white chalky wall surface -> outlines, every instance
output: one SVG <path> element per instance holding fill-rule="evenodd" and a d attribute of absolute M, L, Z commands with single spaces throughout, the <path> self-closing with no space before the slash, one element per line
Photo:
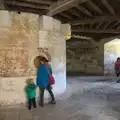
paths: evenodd
<path fill-rule="evenodd" d="M 111 75 L 115 74 L 114 65 L 118 57 L 120 57 L 120 49 L 119 45 L 120 47 L 120 43 L 119 39 L 116 39 L 112 41 L 105 44 L 104 47 L 104 52 L 105 50 L 104 55 L 104 64 L 105 68 L 104 71 L 105 75 L 108 74 L 113 74 Z M 117 40 L 119 41 L 116 41 Z"/>
<path fill-rule="evenodd" d="M 51 62 L 53 69 L 53 74 L 56 80 L 56 85 L 55 83 L 54 89 L 55 95 L 59 94 L 65 91 L 66 89 L 66 42 L 62 34 L 61 33 L 61 23 L 58 21 L 52 18 L 44 16 L 40 17 L 37 15 L 29 13 L 24 13 L 18 14 L 15 12 L 6 12 L 7 16 L 8 14 L 10 15 L 9 20 L 10 22 L 8 26 L 8 30 L 6 34 L 2 37 L 2 28 L 4 31 L 5 24 L 4 26 L 0 24 L 0 37 L 1 42 L 0 45 L 0 105 L 7 105 L 25 103 L 26 101 L 26 96 L 25 92 L 26 80 L 32 77 L 36 82 L 36 70 L 34 66 L 33 62 L 35 58 L 39 53 L 37 48 L 40 47 L 43 51 L 47 49 L 47 52 L 52 56 L 52 60 Z M 41 31 L 45 31 L 45 37 L 40 34 Z M 0 17 L 4 16 L 6 14 L 1 12 Z M 44 97 L 48 97 L 47 93 Z M 4 23 L 8 25 L 8 22 Z M 51 25 L 50 27 L 48 26 Z M 41 42 L 43 41 L 44 43 Z M 43 46 L 46 45 L 48 46 Z"/>

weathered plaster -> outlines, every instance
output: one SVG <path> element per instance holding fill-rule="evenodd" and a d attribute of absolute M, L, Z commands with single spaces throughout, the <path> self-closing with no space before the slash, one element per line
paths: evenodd
<path fill-rule="evenodd" d="M 64 36 L 62 35 L 61 28 L 61 22 L 52 18 L 48 17 L 44 18 L 34 14 L 26 13 L 17 14 L 16 12 L 9 12 L 11 23 L 11 25 L 9 29 L 9 34 L 5 34 L 8 36 L 6 37 L 0 37 L 0 40 L 1 41 L 0 46 L 0 105 L 7 105 L 25 103 L 26 101 L 26 95 L 24 89 L 26 85 L 26 79 L 32 77 L 36 82 L 36 69 L 34 66 L 34 60 L 39 54 L 39 50 L 42 52 L 46 51 L 47 53 L 51 55 L 52 60 L 51 62 L 53 70 L 53 74 L 55 78 L 56 82 L 54 89 L 55 95 L 59 94 L 65 91 L 66 89 L 66 42 Z M 43 34 L 39 34 L 40 32 L 41 31 L 48 31 L 45 35 L 46 37 L 43 36 Z M 46 22 L 50 24 L 52 24 L 52 28 L 46 26 Z M 45 94 L 45 97 L 48 97 L 48 94 Z M 50 23 L 49 19 L 53 19 Z M 1 36 L 2 33 L 0 31 L 0 36 Z M 39 95 L 39 92 L 37 92 L 37 95 Z M 5 28 L 0 28 L 3 29 Z M 46 45 L 48 46 L 43 46 Z M 40 49 L 38 50 L 39 47 Z"/>

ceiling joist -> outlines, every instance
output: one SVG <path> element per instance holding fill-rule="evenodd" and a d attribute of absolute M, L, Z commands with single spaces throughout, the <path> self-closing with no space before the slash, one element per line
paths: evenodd
<path fill-rule="evenodd" d="M 119 27 L 118 25 L 117 30 L 120 30 L 120 26 Z"/>
<path fill-rule="evenodd" d="M 107 0 L 101 0 L 102 2 L 108 10 L 112 15 L 115 15 L 115 12 L 111 5 L 109 4 Z"/>
<path fill-rule="evenodd" d="M 103 22 L 99 23 L 97 27 L 96 26 L 97 29 L 101 27 L 100 26 L 104 23 L 101 23 Z"/>
<path fill-rule="evenodd" d="M 111 21 L 109 21 L 104 27 L 103 29 L 106 29 L 111 23 Z"/>
<path fill-rule="evenodd" d="M 120 21 L 116 22 L 111 28 L 113 28 L 117 26 L 120 22 Z"/>
<path fill-rule="evenodd" d="M 82 18 L 79 13 L 78 13 L 72 9 L 67 10 L 70 12 L 68 13 L 70 13 L 74 16 L 76 16 L 80 18 Z"/>
<path fill-rule="evenodd" d="M 120 30 L 106 29 L 107 30 L 100 29 L 96 29 L 84 28 L 81 28 L 77 29 L 72 29 L 72 32 L 76 32 L 81 33 L 79 32 L 90 33 L 120 33 Z"/>
<path fill-rule="evenodd" d="M 87 4 L 96 11 L 101 15 L 103 14 L 103 11 L 95 4 L 91 1 L 88 1 Z"/>
<path fill-rule="evenodd" d="M 91 23 L 89 28 L 92 28 L 94 24 L 95 23 Z"/>
<path fill-rule="evenodd" d="M 55 7 L 52 8 L 51 6 L 51 8 L 47 15 L 52 16 L 53 16 L 67 10 L 77 5 L 85 2 L 89 0 L 65 0 L 59 4 L 56 3 Z"/>
<path fill-rule="evenodd" d="M 85 14 L 91 17 L 92 17 L 92 14 L 85 8 L 79 5 L 80 6 L 76 6 L 76 8 Z"/>
<path fill-rule="evenodd" d="M 60 13 L 60 15 L 66 18 L 71 20 L 71 17 L 68 15 L 64 13 Z"/>
<path fill-rule="evenodd" d="M 37 3 L 37 4 L 47 4 L 50 5 L 52 2 L 48 0 L 20 0 L 21 2 Z M 8 1 L 8 0 L 5 0 L 5 1 Z M 18 0 L 16 0 L 17 2 Z M 13 0 L 12 1 L 13 1 Z M 15 1 L 15 0 L 14 1 Z"/>
<path fill-rule="evenodd" d="M 77 25 L 86 24 L 90 24 L 94 22 L 94 23 L 97 22 L 95 23 L 99 22 L 103 22 L 116 21 L 120 21 L 120 15 L 117 15 L 113 16 L 100 16 L 96 17 L 98 16 L 94 17 L 93 18 L 93 19 L 79 20 L 74 21 L 72 22 L 68 22 L 72 25 Z"/>
<path fill-rule="evenodd" d="M 36 4 L 35 6 L 35 4 L 25 3 L 27 2 L 23 3 L 19 1 L 5 1 L 3 2 L 7 5 L 17 6 L 30 8 L 41 9 L 47 9 L 48 11 L 49 7 L 50 6 Z"/>
<path fill-rule="evenodd" d="M 32 8 L 22 7 L 18 6 L 20 7 L 16 6 L 10 6 L 12 5 L 8 6 L 7 5 L 7 9 L 10 11 L 26 12 L 31 13 L 42 15 L 46 13 L 45 10 L 43 10 Z"/>

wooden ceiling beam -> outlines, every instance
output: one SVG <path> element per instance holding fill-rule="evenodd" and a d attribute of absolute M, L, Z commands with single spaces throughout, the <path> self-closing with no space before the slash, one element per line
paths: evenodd
<path fill-rule="evenodd" d="M 87 33 L 81 32 L 83 33 L 79 32 L 81 33 L 76 32 L 72 32 L 72 36 L 73 34 L 76 35 L 84 36 L 93 38 L 98 39 L 109 37 L 114 36 L 118 36 L 120 34 L 118 33 L 97 33 L 95 34 L 91 33 Z"/>
<path fill-rule="evenodd" d="M 23 7 L 32 8 L 39 9 L 43 9 L 48 10 L 49 8 L 49 7 L 45 5 L 41 5 L 37 4 L 36 5 L 27 3 L 23 3 L 19 1 L 4 1 L 5 5 L 10 5 Z"/>
<path fill-rule="evenodd" d="M 119 34 L 120 33 L 100 33 L 92 34 L 94 33 L 89 33 L 79 32 L 81 33 L 76 32 L 72 32 L 72 36 L 73 34 L 77 35 L 88 36 L 96 36 L 97 37 L 98 36 L 99 38 L 99 34 L 101 36 L 105 35 L 103 36 L 107 36 Z"/>
<path fill-rule="evenodd" d="M 109 4 L 107 0 L 101 0 L 104 5 L 112 15 L 115 15 L 115 12 L 111 5 Z"/>
<path fill-rule="evenodd" d="M 60 13 L 60 15 L 66 18 L 71 20 L 72 18 L 68 15 L 64 13 Z"/>
<path fill-rule="evenodd" d="M 94 24 L 95 23 L 91 23 L 89 28 L 92 28 Z"/>
<path fill-rule="evenodd" d="M 53 6 L 56 6 L 52 8 L 51 6 L 51 8 L 47 15 L 52 16 L 53 16 L 67 10 L 77 5 L 85 2 L 89 0 L 65 0 L 59 4 L 55 3 L 57 4 Z"/>
<path fill-rule="evenodd" d="M 83 23 L 81 27 L 84 28 L 84 24 Z"/>
<path fill-rule="evenodd" d="M 21 2 L 31 3 L 42 4 L 51 5 L 53 3 L 51 1 L 47 0 L 19 0 Z M 6 1 L 11 1 L 9 0 L 3 0 Z M 16 1 L 17 3 L 18 0 L 13 0 Z M 10 0 L 12 1 L 14 1 L 12 0 Z"/>
<path fill-rule="evenodd" d="M 111 21 L 109 21 L 104 27 L 103 29 L 106 29 L 111 23 Z"/>
<path fill-rule="evenodd" d="M 119 27 L 118 25 L 117 30 L 120 30 L 120 26 Z"/>
<path fill-rule="evenodd" d="M 95 40 L 100 40 L 104 38 L 115 37 L 113 36 L 118 36 L 120 34 L 109 34 L 111 35 L 105 34 L 100 34 L 100 33 L 96 35 L 91 34 L 91 35 L 82 34 L 80 33 L 81 34 L 77 33 L 77 35 L 89 37 L 87 38 L 93 38 Z M 73 32 L 73 34 L 74 34 L 74 33 Z M 74 37 L 74 39 L 75 39 L 75 38 Z"/>
<path fill-rule="evenodd" d="M 101 21 L 96 28 L 99 29 L 99 28 L 103 23 Z"/>
<path fill-rule="evenodd" d="M 120 15 L 117 15 L 113 16 L 100 16 L 96 17 L 98 16 L 92 18 L 92 19 L 76 20 L 72 22 L 68 22 L 72 25 L 77 25 L 86 24 L 90 24 L 94 22 L 94 23 L 97 22 L 95 23 L 99 22 L 103 22 L 116 21 L 120 21 Z"/>
<path fill-rule="evenodd" d="M 76 8 L 88 16 L 92 17 L 92 14 L 85 8 L 79 5 L 77 5 Z"/>
<path fill-rule="evenodd" d="M 24 12 L 33 13 L 37 14 L 42 15 L 46 13 L 46 10 L 42 10 L 33 8 L 22 7 L 18 6 L 20 7 L 16 6 L 9 5 L 11 6 L 9 6 L 8 4 L 7 9 L 7 10 L 12 11 Z"/>
<path fill-rule="evenodd" d="M 119 20 L 118 22 L 117 22 L 112 26 L 110 27 L 113 28 L 119 24 L 120 22 Z"/>
<path fill-rule="evenodd" d="M 75 11 L 71 9 L 67 10 L 73 15 L 78 17 L 81 18 L 82 18 L 79 13 L 78 13 Z"/>
<path fill-rule="evenodd" d="M 81 28 L 77 29 L 72 29 L 72 32 L 77 32 L 78 33 L 82 32 L 87 33 L 120 33 L 120 30 L 106 29 L 107 30 L 101 29 L 97 29 L 83 28 L 79 29 Z"/>
<path fill-rule="evenodd" d="M 91 1 L 88 1 L 87 4 L 96 11 L 101 15 L 103 14 L 103 12 L 96 4 Z"/>

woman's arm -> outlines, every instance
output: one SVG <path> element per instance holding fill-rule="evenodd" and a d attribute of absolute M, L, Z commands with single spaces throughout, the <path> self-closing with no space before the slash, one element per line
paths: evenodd
<path fill-rule="evenodd" d="M 50 73 L 52 76 L 52 67 L 50 65 Z"/>

